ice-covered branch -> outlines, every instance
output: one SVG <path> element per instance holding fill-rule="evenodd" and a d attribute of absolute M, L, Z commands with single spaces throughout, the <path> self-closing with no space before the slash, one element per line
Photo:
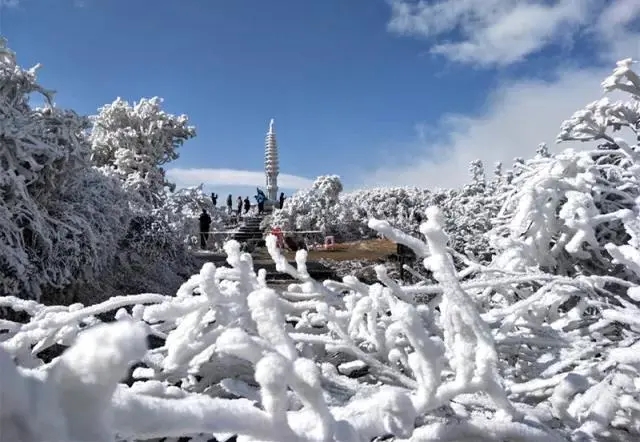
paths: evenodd
<path fill-rule="evenodd" d="M 40 373 L 16 369 L 5 350 L 0 349 L 0 363 L 3 375 L 0 398 L 0 440 L 6 442 L 22 440 L 26 441 L 51 442 L 73 441 L 84 442 L 113 442 L 115 437 L 112 397 L 119 381 L 124 377 L 130 364 L 142 358 L 146 351 L 145 329 L 128 321 L 109 325 L 97 326 L 81 334 L 73 346 L 56 361 Z"/>

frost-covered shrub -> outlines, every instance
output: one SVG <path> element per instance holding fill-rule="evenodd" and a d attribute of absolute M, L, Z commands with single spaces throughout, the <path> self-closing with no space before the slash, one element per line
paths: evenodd
<path fill-rule="evenodd" d="M 140 290 L 150 282 L 159 290 L 177 287 L 184 276 L 193 270 L 193 261 L 187 250 L 185 242 L 185 221 L 176 210 L 176 200 L 171 196 L 175 186 L 167 181 L 163 167 L 168 162 L 178 158 L 178 149 L 187 140 L 195 136 L 195 129 L 188 124 L 188 118 L 184 115 L 176 116 L 162 110 L 162 99 L 155 97 L 151 99 L 143 99 L 132 105 L 120 98 L 100 109 L 98 115 L 92 117 L 93 124 L 90 135 L 92 162 L 105 175 L 119 180 L 127 195 L 124 202 L 131 213 L 131 221 L 127 227 L 127 231 L 119 243 L 118 259 L 114 268 L 105 278 L 105 283 L 113 290 Z M 177 198 L 184 200 L 183 194 L 179 194 Z"/>
<path fill-rule="evenodd" d="M 17 66 L 15 54 L 10 51 L 2 40 L 0 44 L 0 139 L 0 289 L 3 293 L 39 299 L 41 295 L 59 291 L 72 283 L 90 280 L 96 274 L 108 267 L 114 254 L 115 246 L 127 222 L 127 213 L 118 204 L 124 197 L 120 185 L 92 168 L 89 160 L 90 150 L 83 133 L 88 128 L 88 121 L 72 112 L 55 108 L 51 105 L 52 95 L 36 82 L 36 67 L 27 71 Z M 27 104 L 30 93 L 42 93 L 48 105 L 42 109 L 33 109 Z"/>
<path fill-rule="evenodd" d="M 132 105 L 119 98 L 112 103 L 101 108 L 98 115 L 92 117 L 93 124 L 90 136 L 93 164 L 107 175 L 115 177 L 121 181 L 124 189 L 129 195 L 128 204 L 134 215 L 126 240 L 126 247 L 134 248 L 140 253 L 163 254 L 177 248 L 176 243 L 182 242 L 180 229 L 174 227 L 175 203 L 169 201 L 170 192 L 176 187 L 166 180 L 163 165 L 178 158 L 178 148 L 187 140 L 195 136 L 195 129 L 188 124 L 188 119 L 185 115 L 177 116 L 166 113 L 161 107 L 162 99 L 155 97 L 151 99 L 143 99 Z"/>
<path fill-rule="evenodd" d="M 314 182 L 311 189 L 317 193 L 319 198 L 325 199 L 328 205 L 329 204 L 336 202 L 340 193 L 344 190 L 339 176 L 335 175 L 319 176 Z"/>
<path fill-rule="evenodd" d="M 493 250 L 484 234 L 493 227 L 492 220 L 499 211 L 501 202 L 494 189 L 498 181 L 494 180 L 486 184 L 471 184 L 459 190 L 432 190 L 406 187 L 378 188 L 362 189 L 342 194 L 330 204 L 325 206 L 319 204 L 316 194 L 313 190 L 301 190 L 287 200 L 283 209 L 275 212 L 273 218 L 264 221 L 272 226 L 279 226 L 288 230 L 322 230 L 327 234 L 335 235 L 339 241 L 355 241 L 376 236 L 376 232 L 366 226 L 366 220 L 372 217 L 386 220 L 396 227 L 419 236 L 418 227 L 426 209 L 431 205 L 438 205 L 446 215 L 446 224 L 451 234 L 452 246 L 458 251 L 487 263 L 491 259 Z"/>
<path fill-rule="evenodd" d="M 368 226 L 389 238 L 412 248 L 433 274 L 437 283 L 399 286 L 380 265 L 377 269 L 379 283 L 367 285 L 352 277 L 321 283 L 310 278 L 306 270 L 306 251 L 299 251 L 293 267 L 276 247 L 276 237 L 269 236 L 266 244 L 278 270 L 299 280 L 280 292 L 267 287 L 264 270 L 254 271 L 251 255 L 241 252 L 237 241 L 226 243 L 228 268 L 207 263 L 172 296 L 145 294 L 116 297 L 96 306 L 47 306 L 14 298 L 0 298 L 0 306 L 23 312 L 31 319 L 25 324 L 7 321 L 0 323 L 0 365 L 5 381 L 0 386 L 0 441 L 123 441 L 187 437 L 198 442 L 238 434 L 238 441 L 366 441 L 393 436 L 398 440 L 556 441 L 569 440 L 633 440 L 640 437 L 640 402 L 638 344 L 638 306 L 603 288 L 605 284 L 628 288 L 635 300 L 640 287 L 614 276 L 584 276 L 576 278 L 540 273 L 510 272 L 468 261 L 460 272 L 454 268 L 441 210 L 429 207 L 420 229 L 425 241 L 403 233 L 383 221 L 371 219 Z M 640 249 L 631 244 L 611 249 L 620 265 L 640 273 Z M 38 356 L 55 343 L 71 347 L 57 361 L 45 362 Z M 117 383 L 129 364 L 139 361 L 127 385 Z M 116 323 L 102 326 L 96 316 L 115 311 Z M 145 334 L 164 344 L 146 351 Z M 565 301 L 579 292 L 581 302 L 564 308 Z M 508 297 L 512 291 L 526 298 Z"/>
<path fill-rule="evenodd" d="M 592 103 L 562 124 L 558 142 L 575 141 L 595 141 L 599 144 L 591 151 L 575 152 L 569 149 L 555 156 L 538 154 L 534 159 L 522 162 L 522 171 L 503 191 L 507 197 L 500 214 L 501 221 L 493 233 L 496 245 L 504 250 L 502 264 L 516 270 L 533 267 L 560 274 L 607 274 L 617 271 L 604 247 L 608 244 L 623 245 L 630 239 L 629 226 L 640 214 L 637 204 L 640 193 L 640 166 L 638 145 L 630 146 L 624 138 L 612 135 L 624 128 L 630 128 L 632 136 L 636 138 L 640 127 L 640 81 L 631 68 L 631 60 L 620 61 L 613 74 L 602 83 L 606 90 L 621 90 L 631 94 L 629 101 L 612 103 L 606 98 Z"/>
<path fill-rule="evenodd" d="M 392 283 L 380 267 L 378 276 L 386 285 L 367 286 L 352 279 L 321 284 L 311 279 L 305 271 L 305 251 L 298 252 L 296 269 L 279 252 L 273 235 L 266 242 L 278 269 L 301 281 L 280 294 L 266 286 L 264 271 L 254 272 L 250 255 L 241 253 L 235 240 L 225 244 L 230 268 L 216 268 L 211 262 L 181 287 L 175 298 L 150 294 L 116 298 L 89 308 L 78 305 L 62 310 L 0 297 L 0 303 L 31 314 L 35 323 L 48 317 L 39 327 L 9 323 L 1 346 L 23 366 L 38 368 L 40 382 L 33 384 L 31 373 L 7 369 L 16 387 L 2 397 L 14 400 L 0 409 L 20 418 L 24 401 L 56 400 L 60 405 L 46 420 L 45 409 L 28 420 L 25 431 L 42 435 L 42 422 L 59 421 L 59 428 L 48 429 L 49 440 L 88 440 L 139 439 L 239 433 L 242 440 L 314 440 L 359 441 L 387 435 L 410 437 L 417 421 L 430 425 L 448 419 L 437 410 L 462 394 L 487 395 L 491 409 L 518 420 L 520 414 L 506 397 L 498 369 L 497 352 L 489 329 L 458 282 L 448 261 L 441 217 L 436 208 L 422 229 L 430 245 L 413 238 L 418 253 L 431 248 L 429 267 L 443 284 L 441 313 L 416 304 L 414 295 Z M 102 425 L 68 425 L 68 418 L 76 407 L 63 399 L 73 382 L 84 396 L 99 391 L 112 404 L 98 403 L 82 412 Z M 119 367 L 98 386 L 83 385 L 74 356 L 90 345 L 101 347 L 101 353 L 83 353 L 90 359 L 81 369 L 96 376 L 111 367 L 100 363 L 103 359 Z M 34 356 L 57 341 L 64 345 L 73 343 L 80 332 L 78 342 L 61 358 L 68 363 L 45 364 Z M 134 371 L 132 387 L 116 386 L 115 377 L 134 357 L 145 364 Z M 165 340 L 165 345 L 140 356 L 139 329 Z M 120 308 L 116 315 L 119 324 L 98 328 L 96 314 Z M 371 227 L 404 243 L 405 238 L 379 221 L 371 221 Z M 544 436 L 552 433 L 507 420 L 504 425 Z M 370 372 L 359 379 L 344 375 L 360 365 Z M 24 395 L 21 384 L 32 382 L 31 393 Z M 48 339 L 54 329 L 60 329 L 59 339 Z M 129 312 L 121 307 L 136 304 Z M 119 337 L 130 333 L 131 341 Z M 285 328 L 285 320 L 295 325 Z"/>
<path fill-rule="evenodd" d="M 166 209 L 172 216 L 174 224 L 176 230 L 180 231 L 183 239 L 196 238 L 199 234 L 199 217 L 203 209 L 206 209 L 212 219 L 211 230 L 225 230 L 228 224 L 237 219 L 227 212 L 226 207 L 214 207 L 210 197 L 203 190 L 203 185 L 196 186 L 180 189 L 169 193 L 167 197 Z"/>
<path fill-rule="evenodd" d="M 334 208 L 338 203 L 339 196 L 343 189 L 339 176 L 334 175 L 317 177 L 310 189 L 300 190 L 286 200 L 283 209 L 277 209 L 270 218 L 271 226 L 280 228 L 284 230 L 321 230 L 329 234 L 333 233 L 332 228 L 335 222 L 332 218 Z"/>
<path fill-rule="evenodd" d="M 169 115 L 160 110 L 160 99 L 144 100 L 132 107 L 120 100 L 102 109 L 90 126 L 90 120 L 52 105 L 52 93 L 42 88 L 36 81 L 36 68 L 25 70 L 16 65 L 16 56 L 1 41 L 0 47 L 0 191 L 0 290 L 4 294 L 37 299 L 44 295 L 43 301 L 67 303 L 79 300 L 86 303 L 94 302 L 116 291 L 132 288 L 137 291 L 150 284 L 143 279 L 131 285 L 142 274 L 161 285 L 178 287 L 181 281 L 178 273 L 192 271 L 184 243 L 181 220 L 167 205 L 166 180 L 161 166 L 177 156 L 176 148 L 195 133 L 187 124 L 186 117 Z M 43 94 L 46 104 L 43 109 L 32 109 L 27 98 L 34 93 Z M 173 279 L 173 284 L 165 284 L 168 276 Z"/>
<path fill-rule="evenodd" d="M 186 141 L 195 136 L 195 128 L 189 125 L 187 115 L 176 116 L 165 112 L 161 107 L 162 99 L 157 97 L 149 99 L 144 98 L 132 105 L 119 98 L 100 109 L 98 115 L 92 117 L 93 123 L 90 138 L 92 146 L 92 160 L 95 165 L 116 176 L 123 182 L 125 189 L 135 196 L 139 196 L 145 207 L 157 208 L 164 204 L 165 186 L 173 190 L 173 185 L 166 180 L 163 165 L 178 158 L 178 149 Z"/>

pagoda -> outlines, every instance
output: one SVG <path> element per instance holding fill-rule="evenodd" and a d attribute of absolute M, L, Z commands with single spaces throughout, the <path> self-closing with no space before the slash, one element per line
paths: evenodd
<path fill-rule="evenodd" d="M 277 180 L 279 172 L 279 165 L 277 144 L 275 131 L 274 128 L 274 120 L 273 117 L 270 121 L 269 128 L 265 138 L 265 170 L 266 180 L 267 198 L 274 202 L 278 200 L 278 187 Z"/>

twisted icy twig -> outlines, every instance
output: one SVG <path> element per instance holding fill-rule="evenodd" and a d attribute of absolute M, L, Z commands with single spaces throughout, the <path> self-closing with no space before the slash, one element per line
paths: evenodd
<path fill-rule="evenodd" d="M 53 364 L 40 373 L 16 368 L 5 350 L 0 348 L 0 368 L 3 378 L 0 388 L 0 441 L 5 442 L 21 441 L 56 442 L 70 441 L 87 442 L 113 442 L 115 435 L 111 401 L 117 385 L 131 363 L 140 359 L 146 351 L 146 338 L 144 328 L 136 324 L 127 321 L 97 326 L 81 334 L 73 345 Z"/>
<path fill-rule="evenodd" d="M 443 384 L 438 390 L 434 402 L 424 404 L 425 409 L 440 406 L 459 394 L 476 390 L 485 390 L 492 398 L 498 407 L 512 416 L 518 415 L 508 399 L 501 385 L 497 371 L 497 355 L 491 333 L 487 325 L 482 319 L 474 306 L 474 302 L 462 288 L 459 281 L 451 258 L 447 251 L 448 238 L 443 230 L 443 216 L 438 208 L 432 207 L 427 210 L 428 221 L 422 224 L 420 229 L 427 239 L 428 246 L 415 238 L 407 238 L 384 221 L 370 220 L 369 226 L 386 236 L 413 248 L 417 255 L 425 258 L 425 267 L 433 272 L 435 277 L 443 287 L 443 297 L 440 305 L 442 316 L 445 340 L 450 362 L 456 373 L 456 379 L 451 383 Z M 475 360 L 471 359 L 475 353 Z"/>
<path fill-rule="evenodd" d="M 421 226 L 420 230 L 425 236 L 433 254 L 425 260 L 425 264 L 433 271 L 435 278 L 441 282 L 445 289 L 441 309 L 446 344 L 451 353 L 450 357 L 451 363 L 456 372 L 454 384 L 444 384 L 438 392 L 439 400 L 447 400 L 461 392 L 475 387 L 486 391 L 500 409 L 515 417 L 519 415 L 515 410 L 504 392 L 497 369 L 497 354 L 490 330 L 479 314 L 472 299 L 460 286 L 452 260 L 445 250 L 448 239 L 443 229 L 443 216 L 438 208 L 432 207 L 427 210 L 428 221 Z M 470 363 L 468 350 L 474 346 L 475 360 L 475 369 Z"/>
<path fill-rule="evenodd" d="M 16 303 L 16 310 L 25 310 L 33 315 L 31 321 L 25 324 L 16 324 L 13 328 L 13 336 L 0 344 L 13 355 L 36 354 L 60 341 L 67 346 L 82 329 L 78 326 L 82 323 L 93 325 L 98 322 L 94 316 L 127 306 L 143 304 L 159 304 L 172 298 L 157 294 L 138 294 L 140 295 L 117 296 L 101 303 L 86 307 L 81 304 L 74 304 L 70 306 L 38 306 L 32 301 L 24 301 Z M 0 298 L 0 304 L 10 305 L 14 301 L 10 298 Z M 21 362 L 27 363 L 22 356 Z"/>
<path fill-rule="evenodd" d="M 287 260 L 277 245 L 277 237 L 273 235 L 268 235 L 265 240 L 268 252 L 276 265 L 277 272 L 285 273 L 298 280 L 309 285 L 312 291 L 321 294 L 325 302 L 327 302 L 333 305 L 341 303 L 337 294 L 326 287 L 311 277 L 306 268 L 307 251 L 303 250 L 296 251 L 296 260 L 297 268 L 294 268 Z"/>

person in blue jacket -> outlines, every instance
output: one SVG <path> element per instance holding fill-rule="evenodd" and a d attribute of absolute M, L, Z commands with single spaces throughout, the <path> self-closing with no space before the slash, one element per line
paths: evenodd
<path fill-rule="evenodd" d="M 258 214 L 262 214 L 264 211 L 264 206 L 266 198 L 265 194 L 259 189 L 258 188 L 258 193 L 255 197 L 257 202 L 258 208 Z"/>

